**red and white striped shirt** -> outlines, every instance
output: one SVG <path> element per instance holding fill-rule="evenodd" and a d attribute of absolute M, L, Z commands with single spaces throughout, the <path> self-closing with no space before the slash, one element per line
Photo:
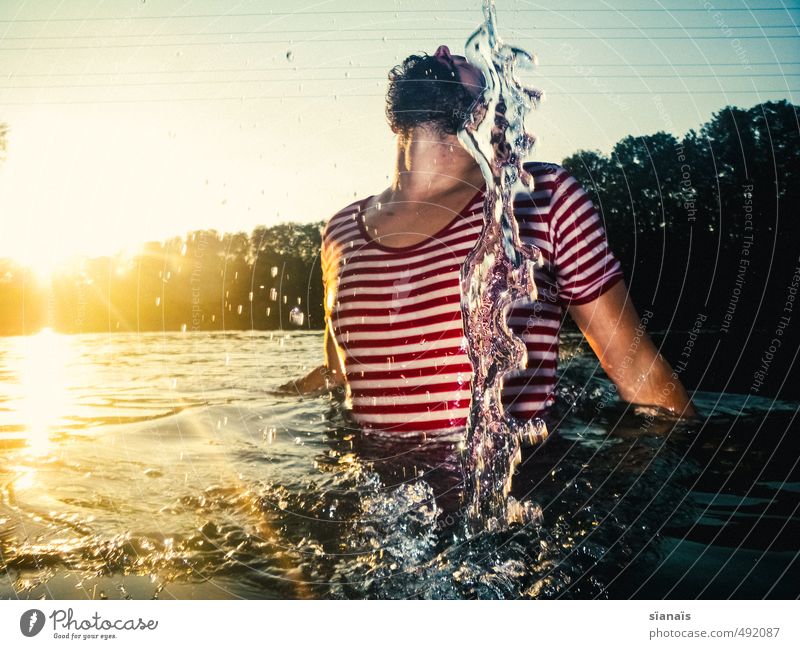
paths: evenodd
<path fill-rule="evenodd" d="M 353 416 L 362 427 L 404 435 L 464 429 L 469 407 L 472 369 L 463 347 L 463 327 L 460 306 L 460 270 L 468 252 L 473 248 L 483 225 L 483 189 L 447 226 L 421 243 L 401 248 L 383 246 L 366 232 L 361 211 L 368 198 L 349 205 L 331 218 L 323 234 L 322 263 L 328 325 L 342 358 Z M 623 277 L 620 266 L 607 245 L 601 220 L 587 193 L 565 169 L 553 164 L 532 163 L 525 166 L 533 176 L 534 192 L 516 195 L 514 205 L 522 239 L 538 247 L 545 263 L 535 272 L 538 299 L 517 302 L 509 315 L 509 326 L 524 339 L 528 352 L 528 367 L 505 380 L 503 398 L 507 412 L 522 419 L 534 416 L 554 402 L 559 332 L 564 306 L 592 301 Z"/>

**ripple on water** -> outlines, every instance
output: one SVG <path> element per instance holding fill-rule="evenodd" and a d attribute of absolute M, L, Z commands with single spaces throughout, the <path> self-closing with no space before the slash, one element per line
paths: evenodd
<path fill-rule="evenodd" d="M 579 350 L 559 377 L 559 389 L 576 400 L 557 412 L 552 438 L 536 449 L 525 449 L 511 491 L 516 500 L 541 507 L 538 521 L 464 539 L 460 522 L 460 482 L 454 444 L 358 437 L 335 403 L 324 397 L 297 402 L 285 396 L 253 392 L 265 365 L 283 368 L 270 385 L 316 361 L 323 336 L 315 333 L 302 342 L 307 348 L 288 372 L 289 354 L 267 352 L 268 335 L 253 343 L 249 364 L 231 354 L 247 385 L 233 402 L 210 402 L 158 420 L 53 430 L 44 449 L 0 448 L 0 597 L 121 598 L 174 597 L 549 598 L 697 596 L 798 596 L 790 564 L 800 531 L 796 514 L 800 496 L 792 404 L 745 404 L 743 397 L 705 393 L 697 402 L 710 419 L 693 427 L 658 418 L 644 434 L 641 426 L 651 420 L 618 403 L 602 401 L 608 385 L 601 376 L 592 379 L 600 391 L 582 390 L 597 361 Z M 220 371 L 195 377 L 196 401 L 232 379 L 224 353 L 249 338 L 214 334 L 192 344 L 186 337 L 156 337 L 160 344 L 190 353 L 193 344 L 220 363 Z M 158 373 L 144 353 L 115 377 L 124 385 L 127 372 Z M 121 354 L 129 343 L 141 354 L 145 344 L 135 338 L 114 344 Z M 158 412 L 164 405 L 163 390 L 154 386 L 152 403 Z"/>

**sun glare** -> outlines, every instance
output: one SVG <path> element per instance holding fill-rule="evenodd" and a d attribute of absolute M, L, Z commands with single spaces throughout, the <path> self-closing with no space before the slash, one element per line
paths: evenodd
<path fill-rule="evenodd" d="M 24 241 L 19 241 L 16 249 L 11 253 L 10 257 L 24 267 L 30 269 L 36 279 L 43 283 L 49 280 L 53 277 L 57 266 L 65 262 L 67 255 L 66 251 L 58 250 L 55 246 L 47 245 L 39 245 L 33 248 Z"/>
<path fill-rule="evenodd" d="M 46 284 L 61 272 L 74 270 L 80 267 L 84 259 L 98 255 L 70 252 L 66 249 L 57 252 L 51 247 L 43 247 L 32 251 L 24 248 L 13 254 L 13 259 L 22 266 L 29 269 L 40 284 Z M 137 242 L 124 245 L 120 245 L 113 248 L 107 253 L 116 259 L 116 272 L 120 274 L 125 271 L 143 250 L 143 245 Z"/>
<path fill-rule="evenodd" d="M 48 282 L 54 275 L 56 264 L 55 260 L 49 257 L 44 256 L 34 260 L 23 261 L 24 265 L 31 269 L 36 279 L 42 282 Z"/>
<path fill-rule="evenodd" d="M 17 338 L 9 359 L 10 370 L 16 375 L 18 392 L 12 406 L 17 412 L 16 418 L 24 427 L 29 449 L 35 454 L 42 454 L 47 448 L 51 434 L 69 410 L 70 400 L 68 369 L 75 353 L 69 336 L 58 334 L 47 328 L 35 335 Z"/>

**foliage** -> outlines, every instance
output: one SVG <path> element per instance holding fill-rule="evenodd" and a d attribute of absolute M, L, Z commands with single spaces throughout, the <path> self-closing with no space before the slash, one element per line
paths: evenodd
<path fill-rule="evenodd" d="M 780 334 L 784 350 L 795 349 L 800 314 L 793 312 L 792 282 L 800 260 L 800 134 L 797 107 L 784 101 L 762 103 L 747 109 L 729 106 L 714 114 L 707 123 L 679 138 L 665 132 L 621 139 L 607 156 L 595 151 L 579 151 L 562 162 L 588 190 L 603 217 L 611 247 L 621 261 L 639 314 L 648 312 L 648 327 L 668 330 L 665 353 L 675 364 L 687 348 L 687 332 L 700 320 L 704 329 L 716 331 L 718 344 L 691 347 L 691 365 L 697 372 L 706 371 L 712 362 L 714 375 L 725 378 L 743 357 L 751 381 L 771 339 Z M 32 332 L 48 324 L 66 332 L 101 331 L 273 329 L 290 327 L 289 310 L 298 306 L 305 314 L 304 327 L 323 327 L 321 272 L 319 266 L 320 224 L 284 223 L 270 227 L 258 226 L 251 234 L 199 231 L 161 243 L 149 243 L 133 258 L 112 257 L 83 260 L 78 267 L 66 268 L 46 287 L 27 270 L 8 260 L 0 262 L 0 334 Z M 776 381 L 787 375 L 775 366 L 769 370 Z M 719 364 L 720 357 L 730 360 L 731 369 Z"/>
<path fill-rule="evenodd" d="M 605 222 L 610 245 L 622 263 L 638 313 L 651 312 L 648 327 L 668 330 L 666 349 L 671 350 L 673 363 L 690 358 L 693 368 L 725 380 L 736 370 L 746 378 L 737 389 L 745 392 L 766 366 L 776 388 L 791 366 L 789 349 L 797 349 L 800 316 L 793 305 L 800 265 L 800 127 L 797 106 L 781 101 L 759 104 L 747 110 L 730 106 L 718 112 L 697 131 L 691 131 L 679 140 L 665 133 L 621 139 L 607 157 L 595 151 L 580 151 L 562 162 L 588 189 Z M 698 323 L 715 334 L 714 343 L 695 347 L 685 333 Z M 770 345 L 784 350 L 773 362 Z"/>
<path fill-rule="evenodd" d="M 0 321 L 0 334 L 28 333 L 49 325 L 63 332 L 188 330 L 207 331 L 237 329 L 274 329 L 294 327 L 288 315 L 295 306 L 303 311 L 305 328 L 321 328 L 323 321 L 321 270 L 315 261 L 321 244 L 320 223 L 314 224 L 281 224 L 270 228 L 260 227 L 250 236 L 244 233 L 220 234 L 213 230 L 197 231 L 162 242 L 149 242 L 132 258 L 120 256 L 86 259 L 60 268 L 50 285 L 8 259 L 0 262 L 0 297 L 4 305 Z"/>

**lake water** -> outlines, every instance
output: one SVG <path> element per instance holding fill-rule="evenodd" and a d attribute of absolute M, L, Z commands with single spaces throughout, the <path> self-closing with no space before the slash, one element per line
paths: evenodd
<path fill-rule="evenodd" d="M 616 402 L 606 380 L 595 375 L 596 359 L 577 335 L 563 336 L 558 408 L 550 417 L 551 438 L 539 448 L 527 450 L 512 489 L 515 497 L 535 500 L 543 510 L 539 523 L 464 539 L 460 511 L 460 477 L 452 443 L 362 439 L 331 396 L 301 399 L 275 393 L 275 387 L 321 362 L 322 334 L 315 332 L 160 333 L 64 336 L 45 332 L 35 336 L 0 339 L 0 598 L 400 598 L 523 598 L 798 597 L 798 541 L 800 537 L 797 404 L 703 391 L 694 397 L 704 420 L 693 424 L 673 422 Z"/>

